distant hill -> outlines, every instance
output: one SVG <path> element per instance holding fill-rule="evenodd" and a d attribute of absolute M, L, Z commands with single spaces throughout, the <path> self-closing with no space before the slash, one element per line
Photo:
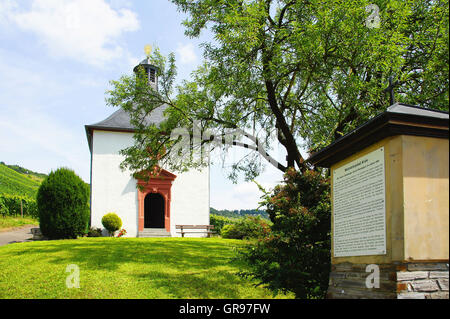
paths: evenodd
<path fill-rule="evenodd" d="M 212 214 L 233 218 L 241 218 L 247 216 L 245 215 L 260 216 L 263 218 L 269 219 L 269 217 L 267 213 L 263 210 L 259 210 L 255 209 L 251 210 L 218 210 L 211 207 L 210 209 L 210 213 Z"/>
<path fill-rule="evenodd" d="M 35 179 L 41 182 L 47 177 L 47 175 L 42 173 L 38 173 L 22 167 L 17 165 L 9 165 L 3 162 L 0 162 L 0 164 L 2 164 L 17 172 L 22 174 L 37 178 Z"/>
<path fill-rule="evenodd" d="M 0 194 L 22 195 L 27 196 L 31 198 L 35 198 L 37 193 L 38 188 L 41 183 L 46 176 L 47 175 L 34 172 L 16 165 L 7 165 L 0 161 Z"/>

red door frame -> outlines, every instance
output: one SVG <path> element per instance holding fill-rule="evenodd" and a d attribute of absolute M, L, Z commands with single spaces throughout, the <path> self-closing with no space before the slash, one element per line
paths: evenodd
<path fill-rule="evenodd" d="M 144 179 L 137 179 L 138 187 L 138 230 L 143 232 L 144 228 L 144 216 L 145 210 L 144 203 L 146 195 L 150 193 L 158 193 L 163 196 L 164 200 L 164 204 L 165 213 L 164 211 L 165 229 L 170 233 L 170 213 L 171 191 L 172 182 L 177 176 L 163 169 L 160 169 L 159 174 L 155 176 L 151 176 L 148 180 Z M 142 176 L 142 174 L 149 176 L 149 173 L 141 173 L 138 175 Z"/>

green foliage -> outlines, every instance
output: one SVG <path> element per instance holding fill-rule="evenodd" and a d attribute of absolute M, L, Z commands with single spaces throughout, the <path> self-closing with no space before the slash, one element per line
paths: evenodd
<path fill-rule="evenodd" d="M 263 204 L 267 205 L 267 210 L 273 223 L 270 234 L 245 248 L 239 252 L 239 258 L 247 265 L 248 269 L 240 274 L 245 277 L 249 276 L 254 278 L 274 291 L 291 291 L 299 298 L 324 298 L 327 289 L 330 269 L 330 218 L 331 214 L 329 181 L 315 171 L 306 171 L 303 175 L 290 168 L 284 176 L 284 184 L 276 186 L 272 193 L 267 193 L 264 197 Z"/>
<path fill-rule="evenodd" d="M 6 205 L 2 197 L 0 197 L 0 215 L 2 215 L 2 217 L 8 216 L 9 214 L 9 209 Z"/>
<path fill-rule="evenodd" d="M 262 218 L 260 216 L 244 215 L 244 217 L 237 215 L 237 218 L 231 218 L 220 215 L 216 215 L 215 213 L 210 213 L 210 224 L 214 226 L 214 231 L 220 235 L 224 238 L 235 239 L 251 238 L 255 238 L 259 237 L 267 232 L 269 228 L 270 221 Z M 212 211 L 219 212 L 223 211 L 218 211 L 211 208 Z"/>
<path fill-rule="evenodd" d="M 269 225 L 265 220 L 258 216 L 247 216 L 244 218 L 242 218 L 231 224 L 224 225 L 221 231 L 222 238 L 233 239 L 253 239 L 268 236 L 270 229 Z"/>
<path fill-rule="evenodd" d="M 210 224 L 215 226 L 213 230 L 215 233 L 220 235 L 222 230 L 224 226 L 232 223 L 236 221 L 233 219 L 218 215 L 211 213 L 210 216 Z"/>
<path fill-rule="evenodd" d="M 203 44 L 205 63 L 192 73 L 192 78 L 174 89 L 173 85 L 176 72 L 174 56 L 164 57 L 156 50 L 151 60 L 159 69 L 160 91 L 151 90 L 144 76 L 123 77 L 118 81 L 113 81 L 107 99 L 108 104 L 126 110 L 137 128 L 134 146 L 124 150 L 125 160 L 122 165 L 134 172 L 152 168 L 159 162 L 176 171 L 201 166 L 203 157 L 177 157 L 176 140 L 170 140 L 170 134 L 185 127 L 191 134 L 195 125 L 218 135 L 229 130 L 241 129 L 254 141 L 258 141 L 258 148 L 263 154 L 270 153 L 271 136 L 276 136 L 278 144 L 287 152 L 287 162 L 273 163 L 284 172 L 288 166 L 302 170 L 309 169 L 300 152 L 301 148 L 317 150 L 390 107 L 389 95 L 385 91 L 390 76 L 396 83 L 396 99 L 400 102 L 446 110 L 449 106 L 449 20 L 448 1 L 360 0 L 337 1 L 327 0 L 292 1 L 288 0 L 270 1 L 262 0 L 198 1 L 172 0 L 187 17 L 184 23 L 187 35 L 197 38 L 206 27 L 212 32 L 214 42 Z M 262 171 L 261 156 L 254 151 L 233 164 L 230 178 L 234 179 L 242 172 L 249 181 Z M 145 126 L 141 118 L 163 103 L 167 103 L 166 120 L 160 125 Z M 380 25 L 374 28 L 365 24 L 370 14 L 365 8 L 370 4 L 378 5 Z M 223 147 L 210 138 L 208 142 L 213 147 Z"/>
<path fill-rule="evenodd" d="M 41 182 L 41 180 L 37 178 L 30 178 L 29 175 L 25 175 L 14 170 L 4 164 L 0 164 L 0 194 L 4 194 L 25 196 L 29 198 L 35 198 L 39 186 Z"/>
<path fill-rule="evenodd" d="M 36 200 L 23 196 L 16 195 L 2 194 L 0 197 L 0 203 L 2 203 L 6 209 L 1 213 L 5 216 L 21 216 L 21 207 L 22 205 L 23 216 L 26 217 L 37 218 L 38 214 Z"/>
<path fill-rule="evenodd" d="M 264 210 L 254 209 L 250 209 L 230 210 L 225 209 L 221 210 L 217 210 L 212 207 L 210 209 L 210 213 L 213 214 L 231 218 L 241 218 L 246 216 L 247 215 L 260 216 L 263 218 L 268 219 L 268 215 Z"/>
<path fill-rule="evenodd" d="M 227 224 L 226 226 L 225 224 L 221 231 L 221 234 L 223 238 L 234 239 L 243 239 L 243 236 L 239 236 L 242 234 L 240 234 L 235 226 L 235 224 Z"/>
<path fill-rule="evenodd" d="M 102 217 L 102 222 L 103 226 L 107 229 L 111 236 L 113 236 L 115 231 L 119 230 L 120 229 L 122 225 L 122 221 L 118 215 L 114 213 L 108 213 Z"/>
<path fill-rule="evenodd" d="M 37 204 L 41 231 L 43 235 L 51 239 L 76 238 L 86 233 L 89 215 L 88 200 L 89 202 L 89 189 L 80 177 L 75 174 L 74 171 L 66 168 L 60 168 L 55 171 L 50 173 L 48 177 L 44 180 L 39 188 L 37 196 Z"/>
<path fill-rule="evenodd" d="M 87 237 L 102 237 L 102 229 L 100 228 L 90 227 L 87 233 Z"/>
<path fill-rule="evenodd" d="M 17 172 L 28 176 L 28 177 L 32 177 L 37 180 L 40 181 L 41 181 L 47 177 L 47 175 L 46 174 L 38 173 L 28 169 L 22 167 L 18 165 L 8 165 L 3 162 L 0 162 L 0 164 L 2 164 Z"/>

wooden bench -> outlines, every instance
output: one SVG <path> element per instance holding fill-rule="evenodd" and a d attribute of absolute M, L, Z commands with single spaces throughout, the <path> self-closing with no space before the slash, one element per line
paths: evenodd
<path fill-rule="evenodd" d="M 213 229 L 214 229 L 214 225 L 176 225 L 176 229 L 180 229 L 181 231 L 176 233 L 181 233 L 182 237 L 184 237 L 184 234 L 189 233 L 206 233 L 208 238 L 211 237 L 209 236 L 215 232 L 210 231 Z M 196 231 L 185 231 L 185 229 L 191 230 L 196 229 L 204 229 L 204 232 Z"/>

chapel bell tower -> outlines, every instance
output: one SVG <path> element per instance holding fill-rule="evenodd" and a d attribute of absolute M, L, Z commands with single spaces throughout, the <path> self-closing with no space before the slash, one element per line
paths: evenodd
<path fill-rule="evenodd" d="M 140 67 L 143 67 L 147 76 L 149 84 L 156 90 L 158 90 L 158 81 L 157 74 L 158 68 L 150 63 L 151 47 L 150 45 L 146 45 L 144 48 L 147 58 L 143 60 L 136 66 L 133 68 L 134 73 L 137 73 Z"/>

